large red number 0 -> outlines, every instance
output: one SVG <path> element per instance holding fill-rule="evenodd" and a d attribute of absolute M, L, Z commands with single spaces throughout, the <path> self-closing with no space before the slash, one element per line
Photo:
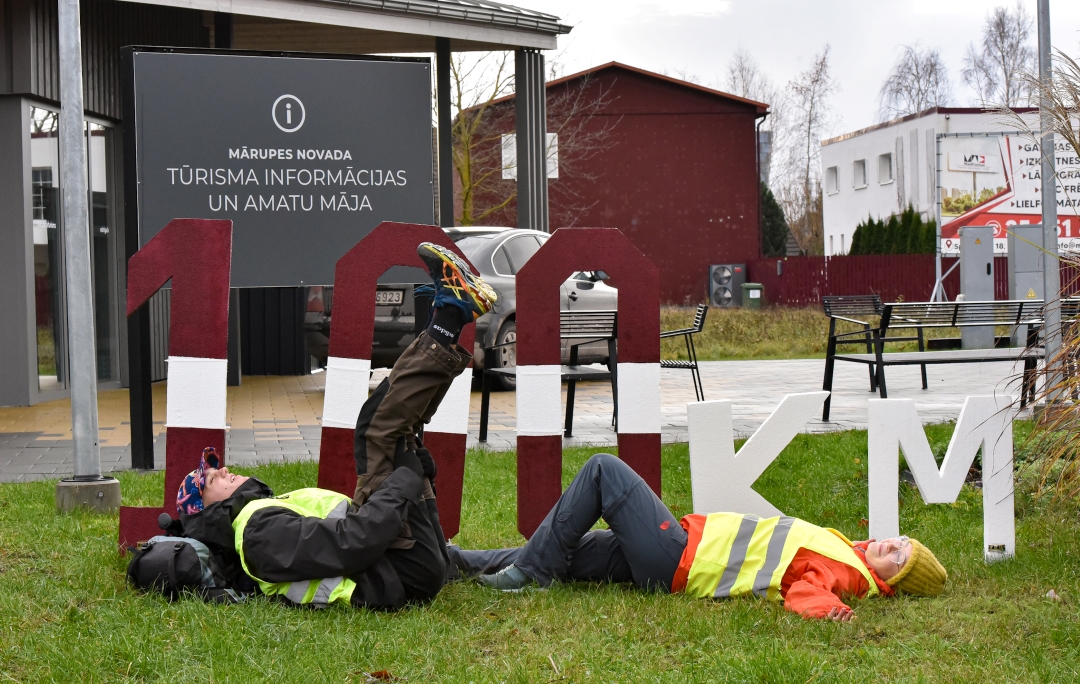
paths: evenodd
<path fill-rule="evenodd" d="M 393 266 L 424 266 L 416 253 L 417 244 L 425 241 L 440 244 L 465 257 L 442 229 L 429 225 L 383 222 L 340 259 L 336 264 L 333 314 L 322 422 L 318 486 L 352 496 L 357 480 L 353 450 L 353 434 L 360 408 L 367 398 L 374 328 L 376 283 L 380 275 Z M 467 371 L 455 380 L 425 431 L 425 442 L 438 466 L 438 506 L 440 521 L 447 539 L 455 536 L 459 527 L 470 396 L 471 372 Z M 472 350 L 475 326 L 465 326 L 459 343 L 466 349 Z"/>
<path fill-rule="evenodd" d="M 659 270 L 620 230 L 609 228 L 558 229 L 517 274 L 517 454 L 518 530 L 529 538 L 561 495 L 562 429 L 560 406 L 560 286 L 574 271 L 605 270 L 618 280 L 618 453 L 659 495 L 661 486 L 660 455 L 661 442 L 659 312 Z"/>
<path fill-rule="evenodd" d="M 175 495 L 185 475 L 198 465 L 203 448 L 213 445 L 224 458 L 226 408 L 228 311 L 232 238 L 232 222 L 227 220 L 175 219 L 133 256 L 128 265 L 127 314 L 131 314 L 150 299 L 167 281 L 172 280 L 168 367 L 167 378 L 166 459 L 163 507 L 121 507 L 119 541 L 122 550 L 161 533 L 156 520 L 162 511 L 175 516 Z"/>

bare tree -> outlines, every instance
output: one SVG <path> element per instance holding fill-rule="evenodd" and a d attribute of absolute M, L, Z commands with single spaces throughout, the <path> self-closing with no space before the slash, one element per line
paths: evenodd
<path fill-rule="evenodd" d="M 824 252 L 820 166 L 820 139 L 830 123 L 829 96 L 837 90 L 829 65 L 830 46 L 826 45 L 820 54 L 815 56 L 810 66 L 787 84 L 787 103 L 790 115 L 790 140 L 782 154 L 778 188 L 778 198 L 788 220 L 790 231 L 804 254 L 820 254 Z"/>
<path fill-rule="evenodd" d="M 776 89 L 768 77 L 762 73 L 755 60 L 744 48 L 739 47 L 728 64 L 725 80 L 725 90 L 730 93 L 741 97 L 771 104 L 773 100 L 778 99 Z"/>
<path fill-rule="evenodd" d="M 577 82 L 547 95 L 547 129 L 556 135 L 558 150 L 548 150 L 549 157 L 557 152 L 560 179 L 549 181 L 549 210 L 551 226 L 566 227 L 577 225 L 586 212 L 596 204 L 596 200 L 589 200 L 585 185 L 599 178 L 585 163 L 612 146 L 611 133 L 622 118 L 603 116 L 603 112 L 615 99 L 607 88 L 587 74 Z"/>
<path fill-rule="evenodd" d="M 773 131 L 773 150 L 783 148 L 783 139 L 787 132 L 787 104 L 785 94 L 762 72 L 754 59 L 742 48 L 738 48 L 728 64 L 724 85 L 725 91 L 734 95 L 764 103 L 769 105 L 769 113 L 762 125 L 762 129 Z"/>
<path fill-rule="evenodd" d="M 1043 83 L 1037 69 L 1023 70 L 1017 76 L 1031 92 L 1033 102 L 1046 101 L 1045 111 L 1049 116 L 1051 131 L 1071 147 L 1076 155 L 1080 157 L 1080 75 L 1080 63 L 1056 48 L 1052 57 L 1052 73 L 1049 85 Z M 1023 132 L 1033 142 L 1038 143 L 1041 136 L 1038 119 L 1028 118 L 1006 106 L 999 106 L 996 111 L 1003 116 L 1003 124 Z"/>
<path fill-rule="evenodd" d="M 456 54 L 451 63 L 453 102 L 456 113 L 453 126 L 454 164 L 460 183 L 461 213 L 455 220 L 461 225 L 496 222 L 511 225 L 516 198 L 516 181 L 503 178 L 502 136 L 514 132 L 515 109 L 512 102 L 499 100 L 513 91 L 512 52 L 474 57 Z M 554 134 L 554 148 L 547 151 L 549 156 L 557 156 L 559 180 L 549 181 L 549 210 L 552 226 L 572 226 L 594 203 L 587 202 L 581 181 L 596 180 L 584 163 L 610 146 L 610 134 L 619 119 L 598 116 L 613 100 L 609 90 L 587 75 L 576 82 L 547 95 L 547 131 Z M 549 80 L 554 80 L 562 70 L 556 61 L 548 62 Z M 572 183 L 558 181 L 572 178 Z"/>
<path fill-rule="evenodd" d="M 510 93 L 513 88 L 513 72 L 512 53 L 502 52 L 476 56 L 465 53 L 454 53 L 450 62 L 452 105 L 456 113 L 452 126 L 453 148 L 453 164 L 461 184 L 460 194 L 462 214 L 456 220 L 461 225 L 469 226 L 503 209 L 514 199 L 513 195 L 481 208 L 476 207 L 477 194 L 483 194 L 483 189 L 501 180 L 501 145 L 500 126 L 491 120 L 497 115 L 504 119 L 507 113 L 498 108 L 491 112 L 492 104 L 498 99 Z"/>
<path fill-rule="evenodd" d="M 31 120 L 31 133 L 56 133 L 58 129 L 58 113 L 50 110 L 34 107 Z"/>
<path fill-rule="evenodd" d="M 969 45 L 964 60 L 963 79 L 975 92 L 980 104 L 1013 107 L 1027 105 L 1031 100 L 1031 87 L 1019 74 L 1036 70 L 1037 57 L 1034 50 L 1028 43 L 1032 27 L 1032 19 L 1018 0 L 1013 9 L 998 7 L 991 12 L 984 27 L 981 46 Z"/>
<path fill-rule="evenodd" d="M 882 87 L 879 96 L 879 121 L 885 121 L 895 117 L 920 112 L 930 107 L 947 106 L 951 99 L 951 86 L 946 68 L 939 52 L 935 47 L 920 50 L 917 44 L 913 46 L 903 45 L 900 57 Z"/>

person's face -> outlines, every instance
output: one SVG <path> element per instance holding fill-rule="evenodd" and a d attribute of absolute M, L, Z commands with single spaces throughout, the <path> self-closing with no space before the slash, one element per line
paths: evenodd
<path fill-rule="evenodd" d="M 887 580 L 897 575 L 910 558 L 913 546 L 904 538 L 891 538 L 882 540 L 870 539 L 866 550 L 865 557 L 867 563 L 882 580 Z"/>
<path fill-rule="evenodd" d="M 227 467 L 217 468 L 208 468 L 205 472 L 205 482 L 202 492 L 203 506 L 207 507 L 214 503 L 228 499 L 241 485 L 249 479 L 247 476 L 238 475 L 230 473 Z"/>

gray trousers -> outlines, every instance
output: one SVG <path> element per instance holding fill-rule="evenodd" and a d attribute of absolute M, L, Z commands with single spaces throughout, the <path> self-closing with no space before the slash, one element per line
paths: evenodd
<path fill-rule="evenodd" d="M 687 534 L 678 521 L 640 476 L 621 460 L 611 454 L 595 454 L 584 466 L 524 547 L 490 550 L 464 550 L 454 546 L 449 547 L 449 557 L 462 575 L 469 576 L 493 573 L 512 563 L 542 587 L 555 581 L 633 582 L 644 589 L 669 590 L 687 541 Z M 601 517 L 611 529 L 589 531 Z"/>

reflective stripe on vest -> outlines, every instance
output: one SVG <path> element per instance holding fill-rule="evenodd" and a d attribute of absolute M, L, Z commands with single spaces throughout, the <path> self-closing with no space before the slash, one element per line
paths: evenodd
<path fill-rule="evenodd" d="M 731 513 L 715 513 L 707 516 L 701 539 L 687 578 L 686 594 L 701 597 L 727 597 L 752 593 L 763 598 L 778 599 L 782 578 L 798 550 L 804 548 L 855 568 L 864 576 L 870 588 L 868 596 L 878 593 L 877 585 L 864 563 L 851 548 L 850 542 L 834 531 L 816 526 L 796 518 L 782 516 L 763 519 L 756 516 Z"/>
<path fill-rule="evenodd" d="M 270 583 L 256 577 L 247 566 L 243 548 L 243 534 L 250 517 L 259 509 L 276 506 L 289 509 L 303 516 L 330 519 L 344 518 L 352 501 L 349 497 L 335 492 L 314 488 L 307 488 L 294 491 L 277 497 L 252 501 L 244 507 L 233 523 L 235 545 L 245 572 L 259 583 L 260 587 L 266 595 L 282 595 L 294 604 L 324 607 L 334 601 L 340 600 L 348 603 L 355 588 L 355 582 L 342 577 L 324 578 L 292 582 Z"/>

